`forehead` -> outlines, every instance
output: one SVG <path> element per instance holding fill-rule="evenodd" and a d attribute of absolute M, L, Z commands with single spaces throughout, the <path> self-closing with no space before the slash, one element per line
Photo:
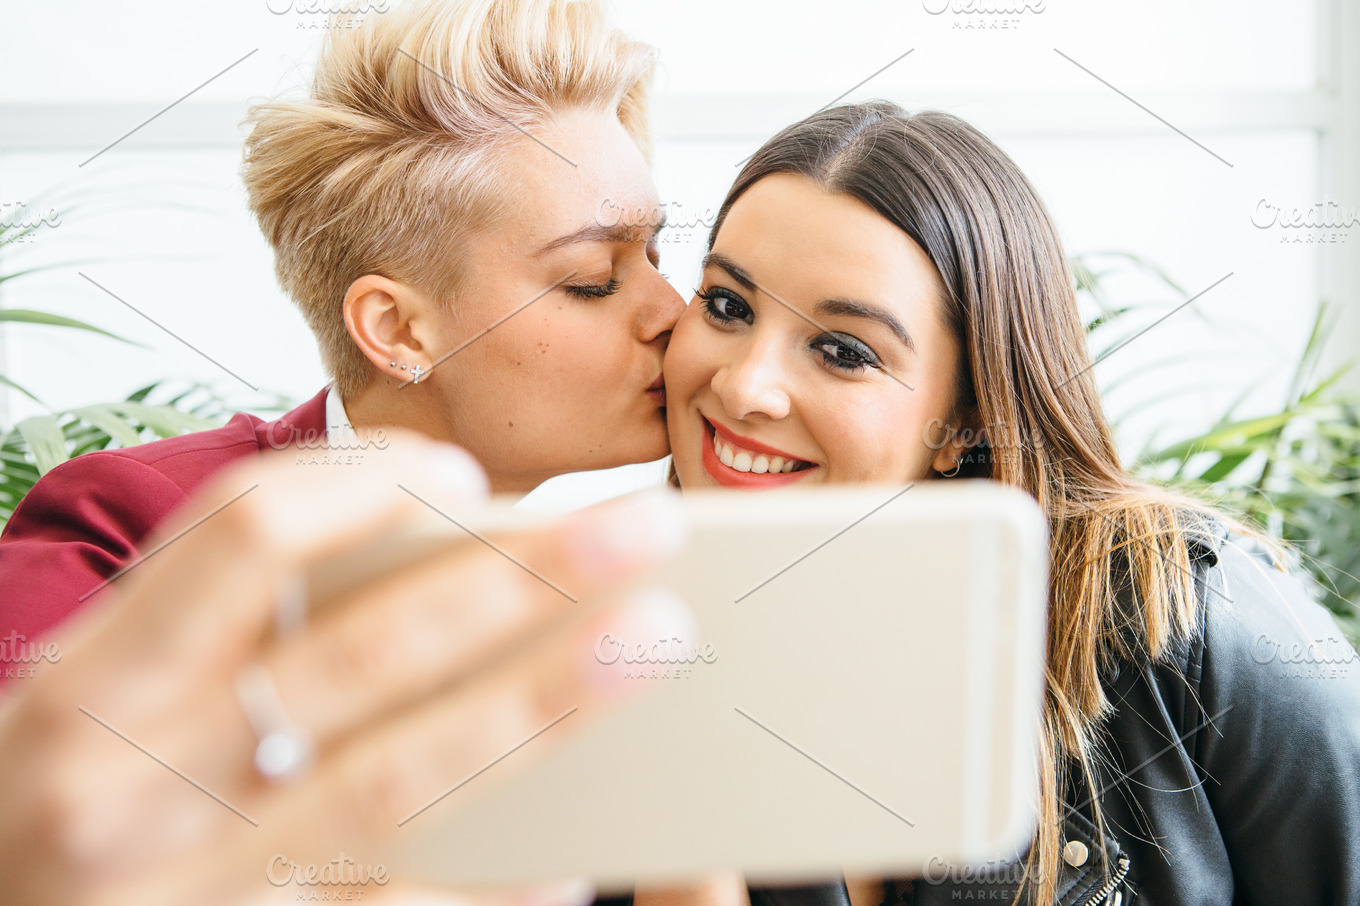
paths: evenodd
<path fill-rule="evenodd" d="M 780 288 L 801 301 L 844 297 L 876 302 L 906 316 L 923 304 L 930 304 L 942 287 L 938 273 L 925 251 L 907 234 L 868 205 L 848 195 L 828 191 L 801 175 L 782 173 L 760 179 L 733 204 L 714 242 L 714 250 L 734 260 L 771 292 L 783 296 Z"/>
<path fill-rule="evenodd" d="M 659 198 L 645 159 L 617 118 L 605 112 L 571 111 L 558 114 L 547 127 L 533 130 L 532 135 L 512 144 L 501 166 L 509 212 L 507 227 L 526 247 L 539 248 L 556 238 L 593 222 L 616 223 L 618 210 L 647 211 L 659 208 Z"/>

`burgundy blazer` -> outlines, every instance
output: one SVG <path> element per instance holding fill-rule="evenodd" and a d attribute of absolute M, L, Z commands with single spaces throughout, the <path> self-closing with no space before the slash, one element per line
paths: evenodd
<path fill-rule="evenodd" d="M 63 463 L 43 476 L 17 507 L 0 536 L 0 639 L 15 632 L 31 641 L 42 637 L 80 608 L 98 599 L 98 595 L 79 600 L 136 557 L 143 540 L 214 474 L 244 457 L 326 437 L 325 391 L 273 422 L 239 412 L 225 426 L 123 449 L 87 453 Z"/>

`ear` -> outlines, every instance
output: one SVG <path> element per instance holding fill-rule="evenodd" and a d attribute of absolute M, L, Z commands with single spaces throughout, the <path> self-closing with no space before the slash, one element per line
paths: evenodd
<path fill-rule="evenodd" d="M 937 449 L 931 465 L 936 472 L 945 473 L 953 472 L 959 463 L 967 454 L 969 450 L 987 440 L 979 409 L 975 406 L 959 423 L 951 425 L 947 441 Z"/>
<path fill-rule="evenodd" d="M 411 370 L 418 365 L 426 372 L 433 366 L 427 344 L 421 342 L 421 325 L 427 322 L 423 316 L 429 311 L 431 302 L 412 287 L 378 275 L 368 274 L 357 279 L 348 288 L 343 303 L 344 318 L 347 330 L 358 347 L 379 372 L 403 381 L 410 378 Z"/>

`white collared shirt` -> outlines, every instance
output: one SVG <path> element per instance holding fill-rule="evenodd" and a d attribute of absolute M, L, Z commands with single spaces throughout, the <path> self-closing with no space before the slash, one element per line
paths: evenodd
<path fill-rule="evenodd" d="M 333 450 L 339 448 L 355 449 L 357 441 L 356 433 L 348 417 L 339 394 L 333 384 L 328 389 L 325 405 L 326 431 L 328 448 Z"/>

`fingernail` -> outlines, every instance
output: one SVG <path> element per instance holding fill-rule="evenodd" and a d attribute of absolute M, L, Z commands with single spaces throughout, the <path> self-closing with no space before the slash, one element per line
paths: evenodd
<path fill-rule="evenodd" d="M 590 651 L 585 663 L 588 683 L 595 689 L 610 690 L 636 685 L 631 674 L 646 668 L 625 655 L 641 646 L 649 652 L 658 643 L 668 652 L 675 643 L 682 649 L 697 647 L 699 640 L 698 624 L 692 611 L 680 596 L 670 589 L 658 586 L 648 586 L 633 593 L 623 606 L 594 623 L 589 638 Z M 659 670 L 676 665 L 656 664 Z"/>
<path fill-rule="evenodd" d="M 578 564 L 592 577 L 603 580 L 616 577 L 639 565 L 673 556 L 685 546 L 690 531 L 677 492 L 663 489 L 636 493 L 620 501 L 604 505 L 583 515 L 571 531 L 569 542 Z"/>
<path fill-rule="evenodd" d="M 489 481 L 484 470 L 474 457 L 461 448 L 441 443 L 434 450 L 431 457 L 431 480 L 443 492 L 459 502 L 478 502 L 487 498 L 490 492 Z"/>

